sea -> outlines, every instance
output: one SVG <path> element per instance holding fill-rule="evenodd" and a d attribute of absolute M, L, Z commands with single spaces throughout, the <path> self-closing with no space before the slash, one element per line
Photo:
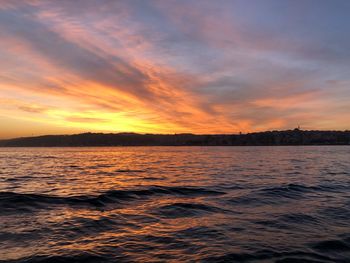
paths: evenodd
<path fill-rule="evenodd" d="M 57 148 L 0 148 L 0 262 L 167 262 L 350 262 L 350 146 L 293 146 L 249 147 L 107 147 Z"/>

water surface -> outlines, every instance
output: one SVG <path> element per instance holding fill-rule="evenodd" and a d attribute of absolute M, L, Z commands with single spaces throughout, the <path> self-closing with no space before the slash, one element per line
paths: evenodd
<path fill-rule="evenodd" d="M 0 148 L 0 260 L 7 262 L 234 262 L 350 262 L 350 147 L 345 146 L 301 147 L 129 147 L 93 148 Z"/>

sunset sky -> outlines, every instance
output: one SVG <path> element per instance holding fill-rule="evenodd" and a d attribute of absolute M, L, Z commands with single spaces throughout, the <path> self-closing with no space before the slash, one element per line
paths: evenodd
<path fill-rule="evenodd" d="M 350 129 L 350 0 L 244 0 L 236 1 L 172 0 L 158 1 L 144 0 L 106 1 L 101 0 L 39 1 L 0 0 L 0 138 L 49 134 L 66 134 L 84 132 L 197 133 L 231 133 L 294 128 L 300 124 L 302 129 L 341 130 Z"/>

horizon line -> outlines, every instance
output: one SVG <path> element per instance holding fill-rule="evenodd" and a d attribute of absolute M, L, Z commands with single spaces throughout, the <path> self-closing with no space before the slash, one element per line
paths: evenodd
<path fill-rule="evenodd" d="M 308 129 L 304 130 L 299 128 L 293 128 L 295 129 L 277 130 L 271 130 L 259 131 L 231 133 L 213 133 L 209 134 L 201 133 L 202 134 L 196 133 L 185 132 L 179 133 L 151 133 L 129 132 L 92 132 L 90 131 L 78 133 L 62 134 L 41 134 L 36 135 L 24 136 L 5 138 L 0 138 L 0 141 L 14 140 L 19 139 L 32 138 L 52 136 L 72 136 L 88 134 L 112 135 L 123 135 L 121 134 L 128 135 L 126 134 L 133 135 L 131 134 L 138 135 L 152 135 L 169 136 L 182 135 L 205 136 L 214 136 L 237 135 L 244 135 L 260 133 L 275 132 L 299 131 L 306 132 L 350 132 L 348 129 L 342 130 L 332 130 L 312 129 Z"/>

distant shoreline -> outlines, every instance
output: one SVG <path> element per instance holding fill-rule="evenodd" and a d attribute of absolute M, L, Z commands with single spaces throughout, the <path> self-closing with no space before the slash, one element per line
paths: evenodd
<path fill-rule="evenodd" d="M 316 145 L 350 145 L 350 131 L 306 131 L 298 129 L 293 130 L 257 132 L 245 134 L 230 134 L 222 135 L 218 134 L 208 135 L 182 134 L 164 135 L 156 134 L 119 133 L 115 134 L 111 133 L 107 134 L 101 133 L 86 133 L 71 135 L 49 135 L 0 140 L 0 147 L 95 147 L 118 146 L 271 146 Z"/>

